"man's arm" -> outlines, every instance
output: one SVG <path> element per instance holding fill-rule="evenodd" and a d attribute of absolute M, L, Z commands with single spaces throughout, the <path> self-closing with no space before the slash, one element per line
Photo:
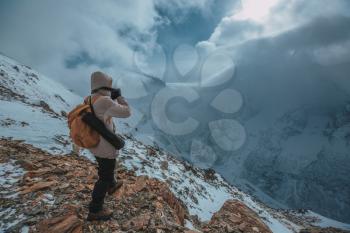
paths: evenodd
<path fill-rule="evenodd" d="M 106 115 L 110 116 L 111 117 L 126 118 L 130 116 L 131 116 L 131 110 L 126 100 L 121 96 L 120 96 L 115 100 L 110 99 L 112 103 L 109 109 L 107 110 Z"/>

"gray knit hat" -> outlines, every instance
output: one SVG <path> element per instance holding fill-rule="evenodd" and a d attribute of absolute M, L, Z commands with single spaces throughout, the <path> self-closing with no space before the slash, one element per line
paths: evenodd
<path fill-rule="evenodd" d="M 112 78 L 106 74 L 100 71 L 96 71 L 91 74 L 91 91 L 98 89 L 102 87 L 112 88 Z"/>

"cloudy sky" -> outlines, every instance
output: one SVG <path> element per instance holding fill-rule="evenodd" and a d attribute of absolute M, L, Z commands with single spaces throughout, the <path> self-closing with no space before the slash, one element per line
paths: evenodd
<path fill-rule="evenodd" d="M 228 48 L 239 53 L 238 57 L 243 57 L 247 44 L 265 39 L 270 52 L 275 49 L 286 49 L 291 55 L 301 50 L 310 54 L 315 62 L 323 66 L 348 64 L 350 59 L 350 1 L 346 0 L 216 0 L 173 0 L 136 0 L 132 1 L 116 0 L 108 0 L 97 2 L 92 0 L 78 1 L 68 1 L 41 0 L 33 1 L 6 0 L 0 2 L 0 52 L 34 68 L 44 74 L 61 82 L 69 88 L 82 95 L 89 94 L 89 76 L 91 72 L 98 69 L 103 70 L 117 79 L 128 71 L 132 71 L 152 63 L 154 70 L 164 66 L 164 61 L 173 57 L 175 49 L 180 45 L 186 45 L 178 55 L 184 59 L 192 59 L 192 51 L 187 54 L 186 49 L 197 51 L 211 51 L 219 49 Z M 254 57 L 255 51 L 248 51 L 247 56 Z"/>

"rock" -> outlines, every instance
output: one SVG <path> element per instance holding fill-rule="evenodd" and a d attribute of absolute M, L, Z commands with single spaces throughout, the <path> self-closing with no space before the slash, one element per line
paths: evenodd
<path fill-rule="evenodd" d="M 28 187 L 25 186 L 19 193 L 23 195 L 31 192 L 35 192 L 36 191 L 45 189 L 49 187 L 55 186 L 57 183 L 57 181 L 49 181 L 47 182 L 39 182 L 32 185 Z"/>
<path fill-rule="evenodd" d="M 123 230 L 133 230 L 138 231 L 146 229 L 148 227 L 151 216 L 148 214 L 142 214 L 140 215 L 135 217 L 123 224 L 122 227 Z"/>
<path fill-rule="evenodd" d="M 14 64 L 13 69 L 16 70 L 18 73 L 20 71 L 19 67 L 15 65 Z"/>
<path fill-rule="evenodd" d="M 140 176 L 135 178 L 135 182 L 124 182 L 124 185 L 116 192 L 115 196 L 119 199 L 127 197 L 139 192 L 144 192 L 153 193 L 161 198 L 161 201 L 165 202 L 172 210 L 174 212 L 175 222 L 183 226 L 185 217 L 188 213 L 187 207 L 171 192 L 167 184 L 158 180 L 144 176 Z M 151 197 L 155 195 L 150 195 Z"/>
<path fill-rule="evenodd" d="M 22 127 L 30 126 L 28 125 L 30 124 L 24 121 L 21 121 L 20 123 Z"/>
<path fill-rule="evenodd" d="M 31 162 L 27 160 L 23 159 L 24 160 L 18 160 L 17 159 L 16 164 L 18 164 L 23 168 L 26 170 L 28 170 L 28 171 L 37 169 L 37 167 Z"/>
<path fill-rule="evenodd" d="M 224 203 L 221 209 L 212 216 L 210 222 L 203 227 L 203 232 L 217 233 L 230 232 L 246 232 L 255 233 L 253 232 L 262 233 L 272 233 L 270 229 L 262 222 L 258 215 L 245 205 L 239 201 L 235 200 L 229 200 Z"/>
<path fill-rule="evenodd" d="M 66 169 L 58 168 L 60 167 L 56 167 L 50 172 L 58 175 L 62 175 L 67 173 L 68 171 Z"/>
<path fill-rule="evenodd" d="M 66 112 L 62 110 L 61 113 L 62 118 L 63 117 L 67 117 L 67 113 Z"/>
<path fill-rule="evenodd" d="M 49 233 L 47 232 L 54 233 L 81 233 L 83 232 L 82 227 L 82 222 L 76 215 L 72 214 L 67 214 L 67 215 L 56 217 L 50 219 L 46 219 L 38 223 L 36 227 L 37 228 L 37 232 L 42 233 Z"/>
<path fill-rule="evenodd" d="M 52 171 L 52 169 L 50 168 L 43 168 L 36 170 L 27 172 L 25 176 L 26 177 L 31 177 L 29 178 L 37 177 L 41 176 Z"/>
<path fill-rule="evenodd" d="M 59 188 L 60 189 L 65 189 L 69 187 L 71 185 L 68 183 L 64 183 L 60 185 Z"/>
<path fill-rule="evenodd" d="M 39 105 L 41 107 L 45 110 L 49 112 L 54 112 L 46 102 L 42 100 L 40 100 Z"/>
<path fill-rule="evenodd" d="M 207 180 L 214 180 L 216 179 L 216 175 L 215 175 L 216 173 L 213 169 L 209 168 L 211 169 L 206 169 L 204 174 L 204 178 Z"/>
<path fill-rule="evenodd" d="M 152 148 L 148 148 L 148 155 L 151 156 L 156 156 L 156 150 Z"/>
<path fill-rule="evenodd" d="M 166 161 L 162 161 L 161 164 L 160 168 L 163 170 L 168 170 L 168 162 Z"/>

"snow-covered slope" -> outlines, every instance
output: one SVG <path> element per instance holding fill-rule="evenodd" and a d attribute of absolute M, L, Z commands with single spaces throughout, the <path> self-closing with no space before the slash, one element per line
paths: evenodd
<path fill-rule="evenodd" d="M 80 97 L 69 91 L 62 85 L 40 74 L 28 67 L 20 64 L 0 54 L 0 123 L 1 127 L 0 136 L 7 137 L 12 137 L 16 139 L 21 139 L 36 146 L 38 146 L 54 153 L 59 153 L 66 152 L 70 150 L 67 125 L 65 116 L 70 109 L 81 101 Z"/>
<path fill-rule="evenodd" d="M 193 167 L 189 163 L 179 161 L 169 153 L 161 149 L 146 145 L 136 139 L 129 134 L 126 147 L 121 151 L 119 161 L 130 170 L 134 170 L 139 175 L 147 175 L 167 182 L 172 190 L 188 207 L 191 215 L 197 215 L 199 219 L 205 221 L 209 220 L 214 212 L 218 211 L 224 202 L 229 199 L 236 199 L 240 200 L 256 212 L 275 233 L 296 232 L 303 227 L 311 225 L 330 225 L 350 229 L 349 225 L 333 221 L 309 212 L 299 213 L 272 209 L 259 202 L 253 197 L 228 184 L 220 175 L 211 170 L 205 170 Z M 8 58 L 0 55 L 0 86 L 1 90 L 0 101 L 0 107 L 1 137 L 11 137 L 24 140 L 28 143 L 54 153 L 64 153 L 71 150 L 66 123 L 65 114 L 61 111 L 67 112 L 76 104 L 80 102 L 81 98 L 67 90 L 63 86 Z M 17 169 L 13 164 L 0 164 L 0 177 L 5 178 L 9 173 L 8 169 Z M 124 130 L 129 133 L 134 131 L 125 125 Z"/>

